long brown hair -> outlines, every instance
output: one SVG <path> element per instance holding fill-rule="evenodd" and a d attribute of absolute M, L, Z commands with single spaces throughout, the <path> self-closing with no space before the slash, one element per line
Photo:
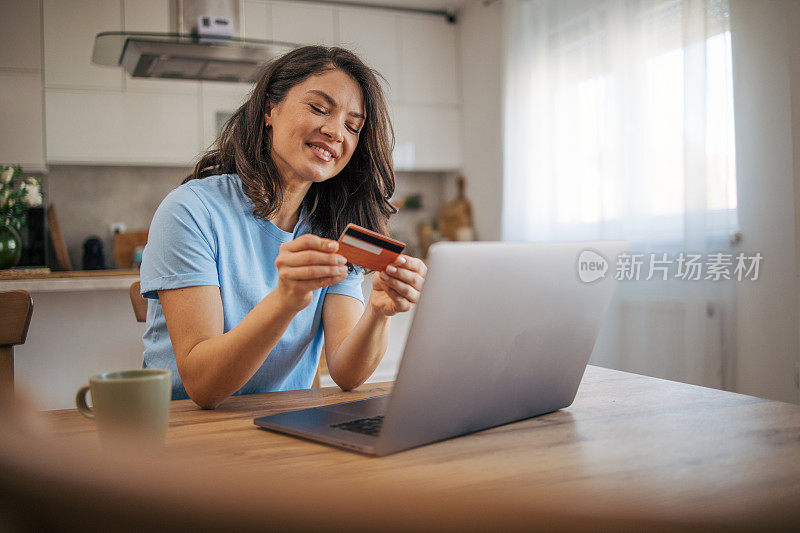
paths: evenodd
<path fill-rule="evenodd" d="M 378 81 L 379 75 L 352 52 L 339 47 L 305 46 L 291 51 L 267 64 L 248 99 L 227 121 L 212 148 L 203 155 L 192 172 L 183 182 L 219 174 L 236 173 L 241 180 L 244 193 L 254 203 L 254 216 L 265 218 L 277 211 L 283 203 L 283 192 L 278 171 L 270 155 L 270 137 L 263 123 L 268 100 L 273 105 L 281 102 L 291 88 L 313 75 L 338 68 L 350 76 L 360 85 L 363 95 L 366 118 L 351 160 L 338 175 L 323 182 L 312 183 L 301 206 L 307 208 L 307 220 L 311 233 L 327 238 L 337 239 L 349 221 L 381 233 L 388 234 L 388 217 L 397 211 L 389 202 L 395 187 L 392 157 L 394 134 L 382 89 Z"/>

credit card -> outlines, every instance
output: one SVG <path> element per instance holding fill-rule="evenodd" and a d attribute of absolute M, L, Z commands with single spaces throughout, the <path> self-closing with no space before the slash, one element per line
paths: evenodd
<path fill-rule="evenodd" d="M 339 244 L 338 253 L 346 258 L 348 262 L 376 271 L 382 271 L 390 264 L 395 261 L 403 250 L 406 244 L 360 226 L 350 222 L 338 240 Z"/>

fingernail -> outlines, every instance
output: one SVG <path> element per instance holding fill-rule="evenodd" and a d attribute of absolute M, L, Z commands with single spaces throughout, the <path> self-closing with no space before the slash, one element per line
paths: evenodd
<path fill-rule="evenodd" d="M 336 247 L 337 243 L 333 242 L 331 242 L 327 244 L 327 248 L 331 250 L 332 250 Z"/>
<path fill-rule="evenodd" d="M 340 264 L 346 264 L 347 261 L 345 257 L 341 256 L 340 255 L 337 259 L 337 262 Z"/>
<path fill-rule="evenodd" d="M 347 269 L 346 267 L 338 267 L 337 269 L 340 274 L 346 274 L 348 270 Z"/>
<path fill-rule="evenodd" d="M 388 279 L 389 277 L 385 272 L 381 272 L 380 275 L 382 279 Z"/>
<path fill-rule="evenodd" d="M 397 260 L 396 262 L 401 265 L 405 263 L 406 261 L 406 259 L 404 257 L 400 256 Z"/>
<path fill-rule="evenodd" d="M 397 270 L 394 266 L 390 265 L 386 267 L 386 271 L 390 273 L 395 273 Z"/>

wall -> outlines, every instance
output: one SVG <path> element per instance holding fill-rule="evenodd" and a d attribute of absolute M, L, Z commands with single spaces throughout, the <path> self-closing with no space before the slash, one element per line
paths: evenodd
<path fill-rule="evenodd" d="M 502 140 L 502 42 L 502 2 L 495 2 L 486 7 L 481 0 L 474 0 L 459 11 L 458 30 L 463 109 L 463 173 L 467 181 L 467 194 L 473 204 L 474 220 L 479 240 L 499 240 L 501 235 L 503 157 Z"/>
<path fill-rule="evenodd" d="M 112 222 L 125 222 L 128 230 L 147 229 L 157 207 L 166 194 L 180 183 L 189 172 L 190 168 L 166 167 L 126 167 L 53 165 L 45 180 L 49 203 L 55 206 L 74 270 L 82 267 L 82 243 L 89 235 L 97 235 L 103 242 L 107 268 L 113 266 L 112 237 L 109 227 Z"/>
<path fill-rule="evenodd" d="M 790 402 L 800 401 L 794 377 L 798 356 L 798 303 L 794 158 L 792 137 L 800 134 L 797 121 L 792 125 L 791 79 L 798 77 L 797 60 L 792 60 L 789 48 L 790 36 L 800 24 L 792 1 L 758 2 L 731 0 L 731 22 L 739 223 L 744 238 L 739 248 L 745 251 L 760 251 L 764 259 L 761 278 L 756 282 L 739 284 L 737 298 L 737 351 L 735 391 Z"/>

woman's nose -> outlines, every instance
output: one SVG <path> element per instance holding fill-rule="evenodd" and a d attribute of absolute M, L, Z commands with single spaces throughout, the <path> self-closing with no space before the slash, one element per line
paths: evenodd
<path fill-rule="evenodd" d="M 321 131 L 325 136 L 329 137 L 332 141 L 337 142 L 343 142 L 343 135 L 342 128 L 338 124 L 327 122 L 322 126 Z"/>

